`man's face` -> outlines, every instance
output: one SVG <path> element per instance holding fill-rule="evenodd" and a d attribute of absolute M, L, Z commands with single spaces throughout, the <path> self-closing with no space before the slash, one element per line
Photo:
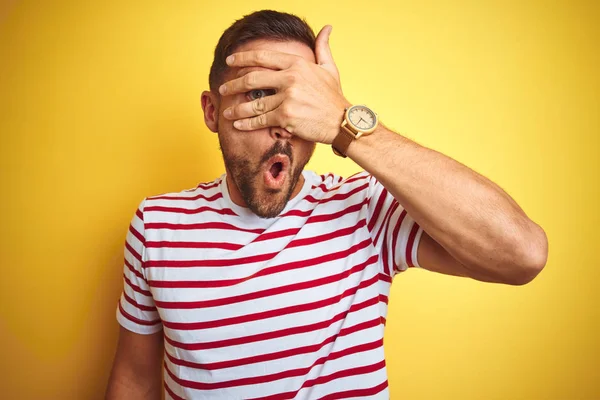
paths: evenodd
<path fill-rule="evenodd" d="M 272 218 L 278 216 L 292 196 L 300 190 L 304 182 L 301 174 L 315 148 L 315 143 L 309 142 L 292 135 L 281 127 L 272 127 L 249 131 L 240 131 L 233 127 L 233 121 L 224 118 L 222 114 L 225 109 L 261 97 L 275 94 L 275 89 L 265 88 L 245 93 L 228 96 L 221 96 L 218 108 L 218 135 L 227 173 L 233 182 L 229 181 L 228 186 L 233 201 L 242 202 L 257 215 L 264 218 Z M 311 49 L 304 44 L 297 42 L 279 42 L 264 40 L 255 40 L 239 47 L 235 52 L 265 49 L 298 55 L 314 63 L 316 59 Z M 268 70 L 260 67 L 229 68 L 225 76 L 225 82 L 234 79 L 254 70 Z"/>

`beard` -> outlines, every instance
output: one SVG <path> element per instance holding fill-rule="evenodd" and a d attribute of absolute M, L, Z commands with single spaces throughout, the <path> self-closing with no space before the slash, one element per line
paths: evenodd
<path fill-rule="evenodd" d="M 294 159 L 291 144 L 287 141 L 276 141 L 271 148 L 267 150 L 255 166 L 252 165 L 249 159 L 241 156 L 227 154 L 227 151 L 221 146 L 224 162 L 245 203 L 253 213 L 262 218 L 273 218 L 279 215 L 287 204 L 296 186 L 304 167 L 311 157 L 312 151 L 305 160 L 300 160 L 298 164 L 294 167 Z M 258 187 L 259 181 L 262 177 L 263 164 L 272 157 L 279 154 L 286 155 L 290 161 L 286 179 L 288 187 L 280 190 L 266 188 L 264 192 L 259 192 Z"/>

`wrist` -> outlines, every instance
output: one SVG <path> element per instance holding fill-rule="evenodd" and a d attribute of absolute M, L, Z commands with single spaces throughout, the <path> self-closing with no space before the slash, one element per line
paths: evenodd
<path fill-rule="evenodd" d="M 331 122 L 333 126 L 329 129 L 329 133 L 326 137 L 324 144 L 332 145 L 333 142 L 340 132 L 341 130 L 341 125 L 345 117 L 346 110 L 353 105 L 345 99 L 336 106 L 335 110 L 332 114 Z"/>
<path fill-rule="evenodd" d="M 361 104 L 357 104 L 346 108 L 340 125 L 338 134 L 334 138 L 332 142 L 332 149 L 335 155 L 346 158 L 349 146 L 360 139 L 370 136 L 378 127 L 378 117 L 376 113 L 368 107 Z"/>

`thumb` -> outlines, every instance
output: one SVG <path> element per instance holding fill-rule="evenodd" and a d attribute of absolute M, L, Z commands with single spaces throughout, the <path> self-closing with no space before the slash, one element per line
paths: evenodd
<path fill-rule="evenodd" d="M 331 51 L 329 44 L 329 39 L 332 29 L 332 25 L 325 25 L 321 30 L 317 36 L 315 44 L 315 54 L 317 63 L 323 68 L 329 72 L 339 81 L 339 73 L 335 64 Z"/>

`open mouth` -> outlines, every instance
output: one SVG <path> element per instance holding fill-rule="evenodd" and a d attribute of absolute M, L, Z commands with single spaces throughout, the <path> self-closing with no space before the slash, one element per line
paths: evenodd
<path fill-rule="evenodd" d="M 287 174 L 290 164 L 289 158 L 284 155 L 279 154 L 270 158 L 266 163 L 266 169 L 264 172 L 264 180 L 265 184 L 268 188 L 275 189 L 280 189 L 285 182 Z"/>
<path fill-rule="evenodd" d="M 271 165 L 270 170 L 269 170 L 271 174 L 274 179 L 277 179 L 279 175 L 282 171 L 283 170 L 283 166 L 282 162 L 275 162 L 275 163 Z"/>

